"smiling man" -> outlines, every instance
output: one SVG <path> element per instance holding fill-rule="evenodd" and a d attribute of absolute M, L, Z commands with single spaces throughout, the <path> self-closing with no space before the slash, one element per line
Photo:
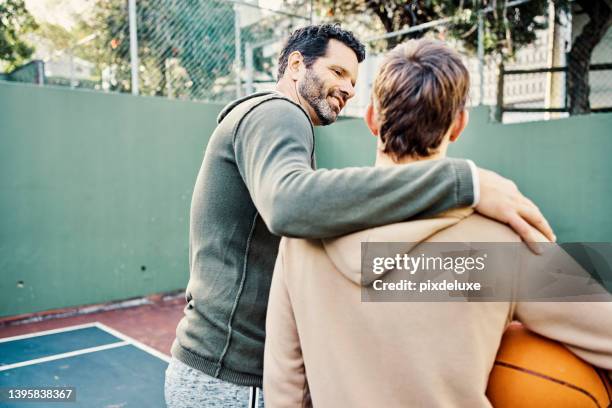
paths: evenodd
<path fill-rule="evenodd" d="M 190 220 L 190 277 L 186 292 L 187 303 L 172 349 L 172 360 L 166 373 L 165 395 L 168 407 L 245 407 L 253 387 L 262 387 L 266 311 L 273 269 L 281 236 L 309 238 L 324 238 L 466 206 L 475 206 L 477 211 L 511 225 L 526 241 L 534 241 L 536 227 L 553 239 L 552 231 L 536 206 L 520 194 L 513 183 L 491 172 L 478 169 L 469 161 L 449 159 L 412 165 L 408 168 L 356 168 L 336 170 L 315 169 L 313 126 L 332 124 L 349 98 L 353 97 L 359 64 L 365 57 L 364 46 L 350 33 L 333 24 L 300 28 L 290 36 L 280 56 L 276 91 L 254 94 L 230 103 L 219 115 L 218 125 L 210 139 L 193 193 Z"/>
<path fill-rule="evenodd" d="M 314 125 L 328 125 L 334 122 L 348 100 L 354 96 L 354 89 L 358 68 L 358 62 L 364 59 L 364 54 L 356 55 L 355 51 L 337 39 L 330 39 L 327 46 L 325 55 L 321 57 L 317 67 L 313 67 L 314 62 L 312 57 L 307 58 L 302 55 L 294 55 L 291 61 L 293 65 L 302 63 L 309 68 L 303 74 L 303 79 L 297 87 L 297 74 L 293 79 L 294 92 L 291 92 L 291 82 L 282 81 L 279 85 L 286 85 L 278 89 L 286 92 L 290 95 L 294 94 L 301 106 L 305 108 Z M 287 69 L 286 64 L 279 67 L 279 75 Z M 363 53 L 363 49 L 356 52 Z"/>

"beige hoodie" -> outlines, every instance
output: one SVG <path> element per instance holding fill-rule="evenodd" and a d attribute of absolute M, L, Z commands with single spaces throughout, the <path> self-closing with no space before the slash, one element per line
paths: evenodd
<path fill-rule="evenodd" d="M 518 320 L 537 333 L 561 341 L 586 361 L 606 369 L 612 369 L 612 303 L 547 303 L 543 302 L 525 303 L 499 302 L 449 303 L 397 302 L 361 303 L 360 245 L 361 241 L 398 242 L 520 242 L 520 238 L 508 227 L 465 209 L 451 211 L 435 218 L 400 223 L 362 231 L 332 240 L 319 241 L 283 238 L 274 273 L 267 314 L 264 371 L 264 393 L 266 406 L 270 408 L 312 406 L 317 408 L 400 407 L 491 407 L 485 395 L 488 379 L 503 332 L 512 319 Z"/>

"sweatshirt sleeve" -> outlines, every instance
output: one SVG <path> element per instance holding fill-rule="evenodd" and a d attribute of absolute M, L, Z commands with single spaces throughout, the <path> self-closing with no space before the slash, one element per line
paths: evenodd
<path fill-rule="evenodd" d="M 358 168 L 314 170 L 311 165 L 314 149 L 312 126 L 303 111 L 292 103 L 282 99 L 273 99 L 262 103 L 246 114 L 236 129 L 233 142 L 237 166 L 257 209 L 270 231 L 277 235 L 305 238 L 325 238 L 417 217 L 436 214 L 451 208 L 470 206 L 474 200 L 474 188 L 470 167 L 466 160 L 450 159 L 436 160 L 389 168 L 362 167 Z M 350 151 L 353 147 L 347 144 L 346 149 Z"/>
<path fill-rule="evenodd" d="M 552 243 L 548 245 L 542 255 L 535 255 L 523 247 L 517 258 L 521 258 L 521 268 L 520 281 L 523 286 L 557 288 L 550 292 L 542 291 L 557 296 L 567 296 L 568 301 L 554 302 L 516 302 L 515 307 L 515 318 L 521 322 L 529 329 L 541 335 L 565 344 L 575 354 L 591 364 L 608 370 L 608 374 L 612 374 L 612 296 L 607 289 L 591 277 L 588 271 L 560 245 Z M 569 301 L 575 295 L 587 296 L 596 301 Z"/>
<path fill-rule="evenodd" d="M 543 336 L 562 342 L 574 353 L 589 363 L 607 370 L 612 380 L 612 297 L 610 302 L 520 302 L 516 304 L 515 317 L 529 329 Z"/>
<path fill-rule="evenodd" d="M 285 280 L 285 271 L 283 263 L 283 245 L 282 240 L 275 266 L 268 305 L 266 320 L 266 336 L 264 358 L 264 375 L 263 384 L 265 405 L 273 407 L 294 407 L 299 408 L 311 406 L 302 352 L 295 319 Z"/>

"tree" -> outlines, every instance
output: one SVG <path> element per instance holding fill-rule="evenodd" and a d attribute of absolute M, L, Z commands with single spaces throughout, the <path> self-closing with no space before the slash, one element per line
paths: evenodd
<path fill-rule="evenodd" d="M 141 93 L 153 95 L 167 95 L 171 84 L 173 96 L 189 96 L 195 98 L 208 98 L 217 77 L 230 74 L 234 58 L 234 15 L 231 3 L 213 0 L 209 1 L 139 0 L 136 7 L 140 85 Z M 112 67 L 116 81 L 111 85 L 114 90 L 127 91 L 131 90 L 130 75 L 130 50 L 127 0 L 98 0 L 94 14 L 89 20 L 82 23 L 97 35 L 90 47 L 90 57 L 101 66 Z M 168 83 L 170 76 L 172 81 Z"/>
<path fill-rule="evenodd" d="M 36 36 L 48 41 L 56 50 L 63 50 L 71 47 L 78 40 L 77 33 L 68 30 L 62 26 L 47 22 L 41 22 L 36 31 Z"/>
<path fill-rule="evenodd" d="M 600 0 L 577 0 L 576 2 L 581 11 L 588 15 L 589 20 L 581 32 L 574 41 L 570 52 L 568 56 L 568 68 L 567 77 L 568 93 L 570 96 L 570 114 L 576 115 L 591 112 L 589 98 L 590 91 L 589 84 L 589 67 L 593 51 L 595 47 L 601 40 L 612 24 L 612 2 Z"/>
<path fill-rule="evenodd" d="M 501 64 L 513 57 L 518 49 L 532 43 L 536 38 L 536 31 L 547 28 L 547 15 L 548 0 L 534 0 L 511 7 L 505 8 L 507 1 L 495 0 L 414 0 L 410 1 L 390 0 L 318 0 L 319 7 L 327 11 L 327 15 L 337 20 L 345 20 L 349 16 L 368 13 L 376 17 L 382 24 L 387 33 L 445 18 L 452 18 L 452 24 L 411 33 L 391 38 L 387 41 L 386 48 L 391 48 L 407 38 L 418 38 L 432 30 L 442 30 L 441 34 L 462 40 L 467 49 L 475 51 L 478 43 L 478 11 L 490 8 L 491 12 L 484 14 L 484 46 L 485 54 L 499 56 Z M 578 7 L 589 16 L 589 21 L 575 41 L 569 54 L 567 83 L 571 114 L 590 112 L 589 101 L 588 69 L 593 49 L 602 39 L 612 22 L 609 0 L 577 0 Z M 553 0 L 556 13 L 569 12 L 570 0 Z"/>
<path fill-rule="evenodd" d="M 478 11 L 490 8 L 491 12 L 484 14 L 485 37 L 484 41 L 486 54 L 497 54 L 506 59 L 511 57 L 517 49 L 534 41 L 536 30 L 546 28 L 547 22 L 545 18 L 536 18 L 546 14 L 548 0 L 535 0 L 512 7 L 504 8 L 506 2 L 494 0 L 415 0 L 411 1 L 393 0 L 363 0 L 359 1 L 341 0 L 319 0 L 320 5 L 328 10 L 327 14 L 337 19 L 346 19 L 349 15 L 368 13 L 373 14 L 382 24 L 384 30 L 388 33 L 446 18 L 452 18 L 452 24 L 434 27 L 394 37 L 387 40 L 387 50 L 408 38 L 419 38 L 433 30 L 441 31 L 442 35 L 461 39 L 469 49 L 476 50 L 478 38 Z"/>
<path fill-rule="evenodd" d="M 30 32 L 34 31 L 37 27 L 35 20 L 25 7 L 24 0 L 4 0 L 0 2 L 0 61 L 7 63 L 7 70 L 9 71 L 20 65 L 32 55 L 34 48 L 29 45 L 24 41 L 23 36 Z"/>

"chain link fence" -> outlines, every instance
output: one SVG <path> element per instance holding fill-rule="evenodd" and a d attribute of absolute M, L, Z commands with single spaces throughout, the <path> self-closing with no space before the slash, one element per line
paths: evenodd
<path fill-rule="evenodd" d="M 494 114 L 498 120 L 508 123 L 566 117 L 571 113 L 576 114 L 612 111 L 612 35 L 611 28 L 593 50 L 590 56 L 590 68 L 573 77 L 580 79 L 580 85 L 572 84 L 568 72 L 589 63 L 589 57 L 574 64 L 570 62 L 572 46 L 586 23 L 584 15 L 579 12 L 572 22 L 572 14 L 563 10 L 556 10 L 544 2 L 519 1 L 506 2 L 504 16 L 500 18 L 500 9 L 484 8 L 480 13 L 467 9 L 452 18 L 431 21 L 404 29 L 367 38 L 368 55 L 360 68 L 360 75 L 355 98 L 347 104 L 345 115 L 362 115 L 370 99 L 370 92 L 377 68 L 382 61 L 385 52 L 397 44 L 408 39 L 427 36 L 445 41 L 461 55 L 470 73 L 471 83 L 469 106 L 484 105 L 495 106 Z M 573 107 L 586 97 L 587 109 L 577 110 Z M 355 30 L 365 30 L 367 26 L 363 25 Z"/>
<path fill-rule="evenodd" d="M 189 1 L 177 0 L 96 0 L 85 14 L 78 19 L 69 32 L 58 26 L 45 26 L 30 38 L 37 51 L 35 56 L 44 62 L 44 84 L 174 98 L 224 102 L 274 83 L 276 60 L 281 41 L 297 27 L 309 24 L 311 20 L 310 12 L 302 16 L 310 3 L 286 2 L 281 11 L 244 1 L 222 0 Z M 34 79 L 9 75 L 5 79 L 34 83 Z"/>
<path fill-rule="evenodd" d="M 571 15 L 563 13 L 554 20 L 550 19 L 547 29 L 539 31 L 535 43 L 517 54 L 516 58 L 500 67 L 502 73 L 498 87 L 498 111 L 505 121 L 532 119 L 544 119 L 596 112 L 612 112 L 612 30 L 608 30 L 592 49 L 587 51 L 580 38 L 587 20 L 582 13 Z"/>
<path fill-rule="evenodd" d="M 276 60 L 284 40 L 294 29 L 311 23 L 338 22 L 355 33 L 368 47 L 368 56 L 361 66 L 356 95 L 345 108 L 344 115 L 362 115 L 369 101 L 371 86 L 383 53 L 405 39 L 429 36 L 445 40 L 461 54 L 471 74 L 470 105 L 497 105 L 497 117 L 506 122 L 546 119 L 588 112 L 609 111 L 612 106 L 612 29 L 604 35 L 585 61 L 576 59 L 580 54 L 571 50 L 588 20 L 583 13 L 561 13 L 552 9 L 550 2 L 521 0 L 494 2 L 498 7 L 484 7 L 488 2 L 481 2 L 481 8 L 459 7 L 453 17 L 409 25 L 401 30 L 387 33 L 383 15 L 363 4 L 363 9 L 351 15 L 335 15 L 334 6 L 353 6 L 351 2 L 298 0 L 268 3 L 233 0 L 93 0 L 90 9 L 79 17 L 70 32 L 59 27 L 44 27 L 30 39 L 37 50 L 36 58 L 45 62 L 42 69 L 25 68 L 4 76 L 4 79 L 39 83 L 43 71 L 44 84 L 183 99 L 225 102 L 251 92 L 273 88 L 276 81 Z M 413 16 L 421 12 L 412 1 L 408 7 Z M 281 7 L 283 11 L 260 5 L 271 4 Z"/>
<path fill-rule="evenodd" d="M 130 38 L 125 2 L 117 2 L 123 12 L 120 18 L 108 21 L 115 29 L 106 32 L 106 38 L 102 37 L 101 44 L 111 44 L 110 55 L 113 59 L 104 76 L 109 86 L 125 91 L 136 91 L 131 86 L 134 70 L 132 61 L 137 58 L 138 93 L 176 98 L 216 101 L 227 101 L 254 90 L 254 83 L 272 80 L 276 54 L 267 50 L 265 46 L 280 37 L 285 37 L 297 26 L 307 24 L 310 19 L 301 15 L 261 8 L 253 4 L 234 1 L 214 0 L 191 2 L 176 0 L 139 0 L 135 6 L 135 36 Z M 105 17 L 97 15 L 98 22 Z"/>
<path fill-rule="evenodd" d="M 470 106 L 481 104 L 496 104 L 496 87 L 497 65 L 494 58 L 484 56 L 480 59 L 461 41 L 451 37 L 449 33 L 457 24 L 451 19 L 443 19 L 411 27 L 403 30 L 370 37 L 364 40 L 368 50 L 366 58 L 360 67 L 359 78 L 356 87 L 356 95 L 346 106 L 344 114 L 350 116 L 362 116 L 370 100 L 371 89 L 378 69 L 381 64 L 387 51 L 403 41 L 425 37 L 443 40 L 460 54 L 470 73 L 471 83 L 469 101 Z"/>

